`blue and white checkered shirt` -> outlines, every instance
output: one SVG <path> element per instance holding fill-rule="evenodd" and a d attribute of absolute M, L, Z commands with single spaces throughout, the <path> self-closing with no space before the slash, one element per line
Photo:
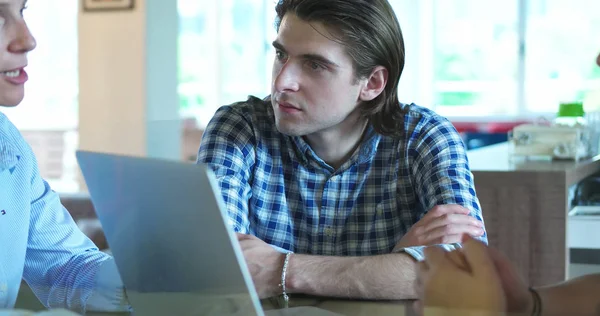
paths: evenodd
<path fill-rule="evenodd" d="M 469 209 L 473 217 L 483 221 L 479 203 L 475 193 L 472 174 L 469 169 L 465 148 L 460 136 L 449 121 L 430 110 L 411 104 L 405 118 L 405 135 L 400 139 L 379 135 L 370 126 L 359 150 L 344 164 L 336 170 L 320 159 L 302 138 L 284 135 L 277 130 L 270 101 L 251 97 L 247 101 L 220 108 L 207 126 L 199 149 L 198 162 L 210 165 L 215 172 L 230 219 L 231 224 L 236 232 L 254 235 L 268 243 L 296 253 L 341 256 L 358 256 L 390 253 L 406 232 L 434 206 L 442 204 L 459 204 Z M 418 260 L 422 260 L 422 247 L 411 247 L 404 250 Z M 443 245 L 450 249 L 454 245 Z M 485 235 L 481 239 L 487 242 Z"/>

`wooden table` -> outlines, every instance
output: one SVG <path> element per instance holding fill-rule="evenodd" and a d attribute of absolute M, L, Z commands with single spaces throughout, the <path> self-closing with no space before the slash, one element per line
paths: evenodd
<path fill-rule="evenodd" d="M 290 307 L 307 306 L 312 306 L 343 315 L 356 316 L 371 316 L 382 315 L 409 316 L 413 315 L 412 308 L 412 301 L 380 301 L 348 300 L 309 296 L 294 294 L 290 296 Z M 19 299 L 15 308 L 34 312 L 45 311 L 44 307 L 35 296 L 28 286 L 25 283 L 20 290 Z M 260 302 L 265 311 L 279 309 L 277 301 L 272 299 L 264 299 Z M 88 311 L 85 315 L 92 316 L 112 316 L 131 315 L 128 313 L 112 313 L 92 312 Z M 2 311 L 0 308 L 0 316 Z"/>
<path fill-rule="evenodd" d="M 311 306 L 336 313 L 341 315 L 354 316 L 372 316 L 383 315 L 406 316 L 411 316 L 414 314 L 412 310 L 412 301 L 370 301 L 348 300 L 325 298 L 319 298 L 295 295 L 290 300 L 290 308 L 302 306 Z M 271 300 L 261 300 L 264 311 L 269 311 L 280 308 Z M 86 315 L 91 316 L 112 316 L 129 315 L 128 313 L 103 313 L 87 312 Z"/>
<path fill-rule="evenodd" d="M 355 300 L 349 300 L 313 297 L 298 295 L 293 295 L 290 299 L 290 307 L 303 306 L 312 306 L 343 315 L 354 316 L 368 316 L 383 315 L 406 316 L 413 315 L 412 305 L 412 301 L 377 301 Z M 261 300 L 262 305 L 265 310 L 271 310 L 279 307 L 271 300 Z"/>
<path fill-rule="evenodd" d="M 569 188 L 589 176 L 600 171 L 600 156 L 579 162 L 569 161 L 528 161 L 524 159 L 509 161 L 509 143 L 502 143 L 467 152 L 474 178 L 475 188 L 481 204 L 488 235 L 489 244 L 498 248 L 509 257 L 530 285 L 542 285 L 564 281 L 568 277 L 569 254 L 567 244 L 567 218 L 570 205 L 568 198 Z"/>

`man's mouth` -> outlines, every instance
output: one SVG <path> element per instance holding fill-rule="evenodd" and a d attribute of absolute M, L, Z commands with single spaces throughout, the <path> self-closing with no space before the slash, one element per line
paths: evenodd
<path fill-rule="evenodd" d="M 0 76 L 4 78 L 4 80 L 13 84 L 17 85 L 21 85 L 25 83 L 28 79 L 28 77 L 27 72 L 23 69 L 25 68 L 16 68 L 18 69 L 14 69 L 0 72 Z"/>
<path fill-rule="evenodd" d="M 300 110 L 299 108 L 291 104 L 284 102 L 283 103 L 279 103 L 280 106 L 286 108 L 291 109 Z"/>
<path fill-rule="evenodd" d="M 21 73 L 21 69 L 18 69 L 14 70 L 1 72 L 1 74 L 7 77 L 11 77 L 13 78 L 18 77 Z"/>

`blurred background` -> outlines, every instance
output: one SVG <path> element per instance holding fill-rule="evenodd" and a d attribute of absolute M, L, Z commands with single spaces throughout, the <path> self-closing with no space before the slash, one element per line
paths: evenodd
<path fill-rule="evenodd" d="M 511 258 L 532 286 L 551 283 L 573 276 L 600 271 L 600 245 L 596 233 L 600 225 L 600 161 L 527 164 L 509 164 L 506 141 L 508 132 L 519 124 L 554 119 L 562 102 L 581 102 L 586 113 L 594 113 L 597 137 L 600 133 L 600 68 L 594 63 L 600 49 L 600 0 L 389 0 L 396 12 L 405 38 L 406 64 L 399 86 L 400 101 L 430 108 L 449 118 L 464 139 L 484 212 L 490 240 Z M 19 128 L 37 156 L 40 170 L 83 231 L 103 250 L 108 247 L 75 160 L 75 150 L 81 149 L 194 162 L 203 130 L 219 106 L 246 99 L 249 94 L 262 97 L 270 93 L 271 67 L 274 55 L 271 43 L 276 35 L 274 26 L 275 0 L 113 0 L 105 3 L 134 8 L 119 10 L 90 10 L 86 5 L 104 3 L 90 0 L 29 0 L 25 16 L 39 45 L 30 55 L 25 99 L 17 108 L 1 109 Z M 29 308 L 36 299 L 23 286 L 21 306 Z M 585 216 L 570 216 L 567 222 L 567 211 Z"/>
<path fill-rule="evenodd" d="M 599 106 L 600 70 L 593 61 L 600 50 L 600 1 L 594 0 L 418 0 L 390 0 L 398 16 L 406 41 L 406 68 L 400 82 L 400 100 L 428 107 L 449 118 L 464 136 L 470 149 L 506 139 L 506 132 L 517 123 L 534 120 L 540 117 L 553 118 L 561 101 L 582 101 L 587 111 L 594 111 Z M 137 1 L 132 12 L 83 12 L 80 1 L 45 0 L 31 1 L 25 15 L 38 42 L 38 48 L 30 54 L 28 92 L 23 103 L 18 108 L 3 110 L 23 132 L 39 159 L 41 171 L 57 191 L 76 192 L 81 189 L 74 152 L 80 145 L 83 107 L 102 107 L 102 99 L 95 103 L 80 95 L 80 87 L 101 91 L 106 78 L 91 82 L 85 71 L 101 59 L 86 58 L 97 41 L 110 47 L 111 32 L 142 16 L 141 29 L 152 37 L 153 24 L 160 28 L 163 22 L 177 27 L 176 49 L 176 76 L 177 114 L 181 122 L 181 160 L 194 161 L 203 128 L 219 106 L 246 99 L 247 95 L 266 96 L 269 92 L 273 52 L 271 43 L 275 36 L 273 0 L 177 0 L 176 14 L 153 14 L 149 4 L 153 0 Z M 128 49 L 116 39 L 112 54 Z M 136 70 L 121 66 L 111 71 L 126 73 Z M 140 50 L 149 50 L 147 42 Z"/>

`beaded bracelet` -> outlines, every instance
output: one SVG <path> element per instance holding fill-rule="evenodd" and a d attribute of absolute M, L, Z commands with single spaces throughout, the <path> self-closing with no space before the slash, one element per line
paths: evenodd
<path fill-rule="evenodd" d="M 282 270 L 281 281 L 280 285 L 282 288 L 282 292 L 280 304 L 280 307 L 284 308 L 288 308 L 289 306 L 289 297 L 286 291 L 286 277 L 287 269 L 289 262 L 290 258 L 292 254 L 291 252 L 288 252 L 285 257 L 285 258 Z"/>

